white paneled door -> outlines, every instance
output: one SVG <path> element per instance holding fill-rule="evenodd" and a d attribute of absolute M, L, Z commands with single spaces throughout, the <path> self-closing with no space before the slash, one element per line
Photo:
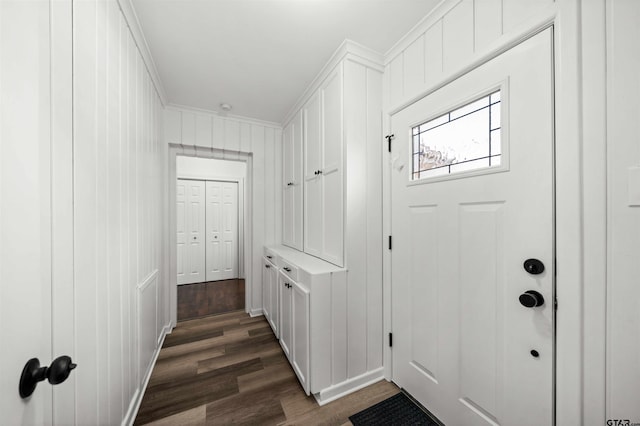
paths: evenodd
<path fill-rule="evenodd" d="M 197 180 L 186 180 L 178 179 L 176 192 L 177 224 L 177 260 L 178 284 L 186 284 L 202 282 L 206 281 L 205 259 L 205 182 Z"/>
<path fill-rule="evenodd" d="M 212 281 L 238 278 L 238 186 L 236 182 L 206 181 L 206 281 Z"/>
<path fill-rule="evenodd" d="M 391 125 L 395 137 L 391 155 L 392 233 L 392 270 L 393 380 L 415 397 L 447 425 L 553 425 L 554 360 L 554 174 L 552 29 L 545 30 L 392 116 Z M 477 157 L 478 148 L 490 142 L 493 146 L 488 154 L 499 166 L 449 175 L 448 164 L 460 163 L 457 169 L 470 168 L 474 164 L 461 162 Z M 477 104 L 455 115 L 447 112 L 499 90 L 501 102 L 485 110 Z M 477 125 L 493 135 L 491 139 L 467 135 Z M 413 169 L 430 170 L 423 179 L 414 179 Z M 525 268 L 527 259 L 539 259 L 545 271 L 540 266 Z M 458 121 L 458 133 L 449 131 L 446 123 Z M 434 119 L 440 120 L 415 130 L 416 126 Z"/>
<path fill-rule="evenodd" d="M 37 358 L 47 367 L 52 360 L 52 195 L 52 147 L 51 121 L 50 26 L 50 2 L 0 1 L 0 260 L 0 423 L 9 425 L 48 424 L 52 423 L 52 385 L 42 381 L 28 399 L 21 399 L 18 390 L 19 377 L 28 359 Z M 73 310 L 73 301 L 64 306 Z"/>

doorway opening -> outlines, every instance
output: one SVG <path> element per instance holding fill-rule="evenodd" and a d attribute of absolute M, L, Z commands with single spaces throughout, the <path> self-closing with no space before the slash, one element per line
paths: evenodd
<path fill-rule="evenodd" d="M 245 248 L 249 247 L 247 203 L 249 196 L 247 163 L 251 156 L 237 154 L 232 158 L 222 152 L 200 152 L 196 149 L 188 152 L 181 148 L 170 150 L 170 178 L 170 196 L 172 248 L 171 262 L 173 289 L 170 299 L 173 323 L 205 316 L 246 309 L 246 296 L 245 285 L 247 281 Z"/>

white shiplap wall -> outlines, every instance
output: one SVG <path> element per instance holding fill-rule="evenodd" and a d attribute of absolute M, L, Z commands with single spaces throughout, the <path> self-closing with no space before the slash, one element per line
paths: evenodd
<path fill-rule="evenodd" d="M 213 113 L 178 107 L 167 107 L 165 111 L 165 139 L 167 143 L 177 147 L 185 153 L 194 155 L 195 151 L 209 150 L 217 152 L 216 157 L 234 159 L 247 158 L 245 154 L 250 154 L 247 173 L 250 181 L 247 187 L 251 194 L 250 204 L 246 209 L 251 219 L 252 245 L 245 249 L 247 256 L 251 256 L 251 271 L 246 270 L 248 302 L 247 310 L 253 315 L 262 314 L 262 283 L 261 278 L 263 245 L 278 244 L 281 240 L 282 218 L 282 127 L 277 124 L 233 117 L 223 117 Z"/>
<path fill-rule="evenodd" d="M 132 415 L 153 359 L 163 335 L 164 326 L 168 323 L 166 280 L 161 258 L 164 254 L 161 225 L 165 219 L 162 188 L 166 147 L 162 141 L 160 100 L 129 28 L 116 0 L 73 2 L 74 197 L 75 357 L 79 367 L 75 370 L 75 413 L 66 413 L 61 420 L 83 424 L 118 424 Z"/>
<path fill-rule="evenodd" d="M 542 23 L 551 21 L 556 11 L 554 0 L 449 0 L 442 3 L 388 52 L 385 59 L 386 67 L 385 74 L 386 82 L 387 110 L 394 110 L 440 86 L 466 70 L 492 53 L 512 43 L 516 39 L 537 28 Z"/>

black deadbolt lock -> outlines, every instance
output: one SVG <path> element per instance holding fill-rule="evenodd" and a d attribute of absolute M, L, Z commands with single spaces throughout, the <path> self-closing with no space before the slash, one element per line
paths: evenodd
<path fill-rule="evenodd" d="M 21 374 L 19 386 L 19 393 L 22 399 L 29 397 L 34 391 L 39 382 L 47 379 L 50 384 L 55 385 L 64 382 L 68 377 L 71 372 L 77 365 L 73 363 L 69 356 L 60 356 L 53 361 L 49 367 L 41 367 L 38 358 L 31 358 L 26 364 Z"/>
<path fill-rule="evenodd" d="M 541 274 L 545 269 L 544 265 L 540 260 L 536 259 L 527 259 L 524 263 L 524 270 L 533 275 Z"/>

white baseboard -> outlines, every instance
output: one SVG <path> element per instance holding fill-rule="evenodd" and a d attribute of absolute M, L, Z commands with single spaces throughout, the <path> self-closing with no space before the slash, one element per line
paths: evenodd
<path fill-rule="evenodd" d="M 134 422 L 138 412 L 154 367 L 167 334 L 168 334 L 172 331 L 171 324 L 166 324 L 162 331 L 158 346 L 155 351 L 151 362 L 144 379 L 141 387 L 137 388 L 133 396 L 126 414 L 121 424 L 123 426 L 132 426 Z"/>
<path fill-rule="evenodd" d="M 263 310 L 262 308 L 258 309 L 252 309 L 249 313 L 249 314 L 251 317 L 255 317 L 264 315 Z"/>
<path fill-rule="evenodd" d="M 363 388 L 384 379 L 384 371 L 383 366 L 379 368 L 371 371 L 327 388 L 313 395 L 320 406 L 324 405 Z"/>

